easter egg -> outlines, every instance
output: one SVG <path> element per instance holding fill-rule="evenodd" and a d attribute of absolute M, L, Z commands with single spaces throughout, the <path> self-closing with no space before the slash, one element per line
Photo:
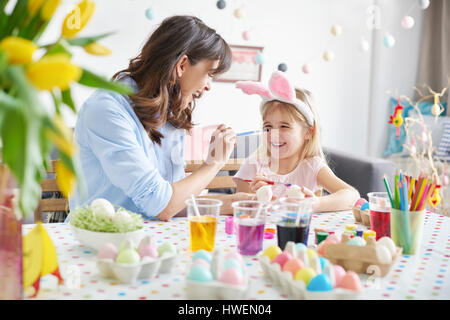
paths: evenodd
<path fill-rule="evenodd" d="M 160 257 L 163 256 L 164 253 L 172 254 L 176 254 L 177 253 L 177 249 L 176 248 L 173 244 L 169 242 L 166 242 L 159 246 L 158 250 L 158 254 Z"/>
<path fill-rule="evenodd" d="M 306 250 L 309 261 L 310 261 L 314 258 L 318 257 L 318 255 L 316 251 L 312 249 L 307 248 L 309 249 Z"/>
<path fill-rule="evenodd" d="M 360 246 L 364 246 L 366 245 L 366 241 L 363 238 L 359 237 L 354 237 L 349 240 L 348 240 L 346 244 L 351 245 Z"/>
<path fill-rule="evenodd" d="M 419 0 L 419 7 L 424 10 L 428 8 L 430 4 L 430 0 Z"/>
<path fill-rule="evenodd" d="M 256 191 L 256 196 L 258 201 L 263 202 L 270 202 L 272 198 L 273 194 L 272 188 L 271 185 L 266 185 L 264 186 L 263 186 Z"/>
<path fill-rule="evenodd" d="M 237 260 L 242 263 L 243 262 L 243 258 L 242 257 L 238 252 L 235 251 L 233 252 L 228 253 L 225 257 L 225 259 L 233 258 Z"/>
<path fill-rule="evenodd" d="M 352 271 L 347 271 L 345 275 L 342 278 L 338 285 L 338 287 L 358 292 L 361 291 L 361 283 L 360 279 L 356 273 Z"/>
<path fill-rule="evenodd" d="M 401 26 L 405 29 L 410 29 L 414 26 L 415 22 L 413 18 L 410 16 L 406 16 L 402 18 L 401 22 Z"/>
<path fill-rule="evenodd" d="M 309 74 L 311 72 L 311 68 L 310 65 L 306 64 L 305 63 L 302 67 L 302 72 L 306 74 Z"/>
<path fill-rule="evenodd" d="M 396 254 L 396 247 L 394 241 L 389 237 L 388 237 L 384 236 L 386 237 L 381 237 L 376 243 L 376 245 L 382 245 L 386 247 L 388 249 L 392 256 L 395 256 Z"/>
<path fill-rule="evenodd" d="M 303 268 L 304 268 L 304 263 L 299 259 L 294 258 L 289 260 L 283 265 L 282 271 L 287 271 L 291 273 L 294 278 L 297 272 L 297 271 Z"/>
<path fill-rule="evenodd" d="M 287 197 L 302 198 L 306 197 L 305 196 L 303 192 L 301 191 L 301 187 L 297 185 L 293 185 L 289 187 L 288 187 L 286 191 L 286 193 Z"/>
<path fill-rule="evenodd" d="M 195 265 L 202 265 L 207 268 L 211 267 L 210 266 L 209 262 L 208 262 L 205 260 L 201 258 L 199 258 L 195 260 L 192 265 L 194 266 Z"/>
<path fill-rule="evenodd" d="M 233 267 L 232 267 L 223 271 L 221 275 L 219 280 L 224 283 L 232 285 L 242 285 L 244 282 L 243 276 L 239 270 Z"/>
<path fill-rule="evenodd" d="M 138 247 L 138 252 L 139 254 L 142 258 L 146 256 L 149 257 L 153 258 L 157 258 L 158 256 L 158 250 L 156 246 L 150 245 L 144 245 Z"/>
<path fill-rule="evenodd" d="M 344 277 L 346 273 L 344 268 L 342 266 L 338 265 L 333 265 L 334 274 L 337 287 L 341 282 L 342 278 Z"/>
<path fill-rule="evenodd" d="M 331 291 L 333 288 L 331 283 L 329 279 L 325 274 L 321 273 L 312 278 L 307 286 L 307 290 L 310 291 L 318 292 Z"/>
<path fill-rule="evenodd" d="M 228 258 L 224 263 L 224 270 L 228 269 L 229 268 L 235 268 L 240 271 L 242 272 L 242 267 L 241 263 L 237 260 L 233 258 Z"/>
<path fill-rule="evenodd" d="M 395 39 L 392 35 L 388 34 L 386 34 L 383 39 L 383 42 L 384 46 L 388 48 L 392 48 L 395 44 Z"/>
<path fill-rule="evenodd" d="M 217 1 L 216 5 L 218 9 L 224 9 L 226 6 L 226 2 L 224 0 L 221 0 Z"/>
<path fill-rule="evenodd" d="M 148 20 L 150 20 L 154 19 L 154 12 L 152 8 L 147 8 L 145 11 L 145 15 Z"/>
<path fill-rule="evenodd" d="M 363 198 L 359 198 L 355 203 L 354 205 L 355 207 L 357 206 L 361 207 L 364 203 L 367 203 L 367 200 Z"/>
<path fill-rule="evenodd" d="M 280 266 L 282 270 L 284 266 L 284 265 L 288 260 L 292 258 L 292 257 L 289 253 L 285 252 L 283 252 L 279 254 L 273 259 L 272 263 L 278 263 Z"/>
<path fill-rule="evenodd" d="M 131 221 L 131 217 L 129 213 L 124 209 L 121 208 L 117 210 L 117 211 L 112 218 L 112 222 L 117 225 L 120 225 L 128 223 Z"/>
<path fill-rule="evenodd" d="M 294 279 L 297 280 L 302 280 L 305 284 L 307 286 L 312 278 L 316 276 L 316 272 L 312 268 L 308 267 L 298 270 L 297 272 Z"/>
<path fill-rule="evenodd" d="M 321 257 L 319 258 L 321 269 L 322 270 L 326 267 L 324 266 L 331 263 L 328 260 L 328 259 Z"/>
<path fill-rule="evenodd" d="M 115 214 L 115 210 L 113 206 L 108 200 L 100 198 L 93 200 L 90 206 L 90 210 L 91 209 L 94 216 L 100 218 L 104 218 L 111 219 Z"/>
<path fill-rule="evenodd" d="M 330 61 L 334 60 L 334 53 L 331 51 L 326 51 L 325 53 L 324 51 L 323 58 L 326 61 Z"/>
<path fill-rule="evenodd" d="M 390 264 L 392 261 L 392 256 L 388 248 L 387 248 L 383 245 L 376 245 L 375 247 L 376 253 L 378 260 L 381 264 Z"/>
<path fill-rule="evenodd" d="M 335 36 L 337 36 L 341 34 L 342 32 L 342 27 L 339 25 L 333 25 L 330 30 L 331 33 Z"/>
<path fill-rule="evenodd" d="M 258 65 L 260 65 L 264 64 L 265 61 L 264 56 L 262 52 L 258 52 L 255 58 Z"/>
<path fill-rule="evenodd" d="M 297 252 L 306 251 L 307 249 L 306 245 L 300 242 L 301 243 L 296 243 L 296 248 Z"/>
<path fill-rule="evenodd" d="M 323 265 L 322 273 L 323 273 L 327 276 L 330 281 L 331 284 L 334 288 L 336 285 L 336 280 L 333 265 L 330 263 L 328 262 Z"/>
<path fill-rule="evenodd" d="M 116 261 L 118 263 L 131 264 L 135 264 L 140 262 L 140 257 L 136 250 L 132 249 L 128 248 L 130 249 L 125 249 L 119 252 L 117 256 Z"/>
<path fill-rule="evenodd" d="M 192 281 L 201 282 L 209 282 L 213 280 L 213 277 L 211 271 L 206 266 L 199 264 L 192 266 L 188 274 L 188 279 Z"/>
<path fill-rule="evenodd" d="M 193 256 L 193 260 L 195 260 L 199 258 L 203 259 L 210 263 L 212 259 L 211 253 L 210 253 L 207 251 L 202 249 L 197 251 L 196 251 Z"/>
<path fill-rule="evenodd" d="M 272 262 L 274 258 L 278 255 L 282 253 L 282 251 L 278 246 L 274 245 L 273 245 L 266 248 L 263 253 L 263 256 L 267 256 L 270 260 Z"/>
<path fill-rule="evenodd" d="M 118 251 L 115 245 L 111 243 L 105 243 L 100 249 L 98 253 L 98 258 L 101 259 L 110 259 L 115 260 L 118 254 Z"/>
<path fill-rule="evenodd" d="M 370 209 L 369 208 L 369 204 L 370 203 L 367 202 L 363 203 L 360 210 L 362 211 Z"/>
<path fill-rule="evenodd" d="M 278 70 L 284 72 L 288 71 L 287 70 L 287 65 L 284 63 L 280 63 L 278 66 Z"/>

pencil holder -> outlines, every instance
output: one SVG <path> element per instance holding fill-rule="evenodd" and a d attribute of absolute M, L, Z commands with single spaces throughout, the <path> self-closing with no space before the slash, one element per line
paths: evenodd
<path fill-rule="evenodd" d="M 391 208 L 390 219 L 391 237 L 395 244 L 403 249 L 403 254 L 416 254 L 420 246 L 422 238 L 424 221 L 424 210 L 418 211 L 403 211 Z"/>

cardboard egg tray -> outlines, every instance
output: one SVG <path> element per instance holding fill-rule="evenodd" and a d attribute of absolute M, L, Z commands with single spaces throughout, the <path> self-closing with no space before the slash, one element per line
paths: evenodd
<path fill-rule="evenodd" d="M 369 209 L 363 210 L 359 209 L 361 208 L 356 206 L 352 208 L 353 214 L 356 221 L 361 223 L 365 226 L 371 227 L 370 226 L 370 211 Z"/>
<path fill-rule="evenodd" d="M 262 255 L 262 251 L 258 255 L 258 259 L 263 270 L 264 276 L 270 280 L 274 285 L 282 291 L 282 293 L 287 295 L 289 299 L 304 300 L 354 300 L 359 298 L 359 292 L 341 288 L 334 288 L 333 290 L 325 292 L 313 292 L 307 290 L 304 282 L 300 280 L 294 280 L 292 274 L 287 271 L 282 271 L 280 265 L 277 263 L 272 263 L 268 257 Z"/>
<path fill-rule="evenodd" d="M 176 264 L 178 255 L 174 254 L 164 253 L 161 257 L 157 258 L 144 257 L 138 264 L 127 264 L 114 262 L 112 259 L 97 259 L 97 266 L 103 277 L 116 279 L 122 283 L 130 284 L 134 283 L 138 279 L 149 279 L 158 274 L 170 273 L 175 265 Z"/>

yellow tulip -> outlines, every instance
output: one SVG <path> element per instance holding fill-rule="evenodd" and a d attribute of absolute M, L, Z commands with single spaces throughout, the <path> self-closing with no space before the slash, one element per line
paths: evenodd
<path fill-rule="evenodd" d="M 75 37 L 76 34 L 83 29 L 90 19 L 94 12 L 96 6 L 94 2 L 89 0 L 83 0 L 78 4 L 72 12 L 68 14 L 64 20 L 62 31 L 62 36 L 69 39 Z"/>
<path fill-rule="evenodd" d="M 33 54 L 36 50 L 38 48 L 32 41 L 18 37 L 11 36 L 3 39 L 0 43 L 0 50 L 5 51 L 8 57 L 8 62 L 12 64 L 27 64 L 32 62 L 32 58 Z"/>
<path fill-rule="evenodd" d="M 41 7 L 44 1 L 45 0 L 29 0 L 28 5 L 27 3 L 28 11 L 32 14 L 30 15 L 34 15 Z"/>
<path fill-rule="evenodd" d="M 89 53 L 95 55 L 107 55 L 111 54 L 111 50 L 108 48 L 95 42 L 88 45 L 84 46 L 84 50 Z"/>
<path fill-rule="evenodd" d="M 76 178 L 74 173 L 66 167 L 62 161 L 58 161 L 55 168 L 56 174 L 56 180 L 61 192 L 64 196 L 64 197 L 69 198 L 69 196 L 72 192 L 74 189 L 76 185 Z"/>
<path fill-rule="evenodd" d="M 81 68 L 71 63 L 70 58 L 64 54 L 53 54 L 55 55 L 44 56 L 43 58 L 29 66 L 26 72 L 29 80 L 40 90 L 51 90 L 56 87 L 60 88 L 62 90 L 68 89 L 71 82 L 80 80 L 82 72 Z"/>
<path fill-rule="evenodd" d="M 42 8 L 41 13 L 41 18 L 46 21 L 50 20 L 52 17 L 54 13 L 60 4 L 61 2 L 61 0 L 46 0 L 46 1 Z"/>
<path fill-rule="evenodd" d="M 69 129 L 61 117 L 58 115 L 53 118 L 53 123 L 59 132 L 56 132 L 48 130 L 46 134 L 47 138 L 61 151 L 67 155 L 71 157 L 75 155 L 78 150 L 76 146 L 73 141 L 73 130 Z"/>

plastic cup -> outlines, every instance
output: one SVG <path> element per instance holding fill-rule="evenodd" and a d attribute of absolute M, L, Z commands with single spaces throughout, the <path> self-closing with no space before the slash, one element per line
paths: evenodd
<path fill-rule="evenodd" d="M 277 234 L 278 246 L 283 249 L 285 248 L 287 242 L 291 241 L 295 243 L 302 243 L 308 246 L 308 238 L 312 212 L 312 206 L 314 202 L 314 198 L 306 198 L 291 197 L 287 198 L 281 198 L 278 204 L 274 206 L 276 217 Z"/>
<path fill-rule="evenodd" d="M 220 208 L 222 204 L 222 201 L 216 199 L 198 198 L 195 201 L 198 209 L 199 215 L 196 214 L 193 203 L 191 199 L 187 199 L 185 203 L 187 207 L 187 214 L 189 227 L 190 247 L 191 251 L 194 252 L 203 249 L 207 251 L 213 251 L 215 244 L 215 236 L 217 227 L 217 223 L 220 212 Z"/>
<path fill-rule="evenodd" d="M 416 254 L 420 247 L 423 233 L 424 219 L 424 214 L 425 210 L 417 211 L 403 211 L 392 208 L 390 212 L 390 221 L 391 237 L 397 247 L 403 247 L 403 254 Z"/>
<path fill-rule="evenodd" d="M 241 201 L 233 202 L 232 205 L 234 212 L 234 222 L 237 227 L 237 242 L 238 252 L 242 255 L 254 255 L 262 250 L 264 235 L 264 230 L 267 210 L 270 205 L 257 201 Z"/>
<path fill-rule="evenodd" d="M 376 232 L 376 240 L 382 237 L 386 236 L 390 237 L 390 213 L 391 207 L 389 198 L 387 192 L 372 192 L 368 193 L 370 214 L 370 229 Z"/>

